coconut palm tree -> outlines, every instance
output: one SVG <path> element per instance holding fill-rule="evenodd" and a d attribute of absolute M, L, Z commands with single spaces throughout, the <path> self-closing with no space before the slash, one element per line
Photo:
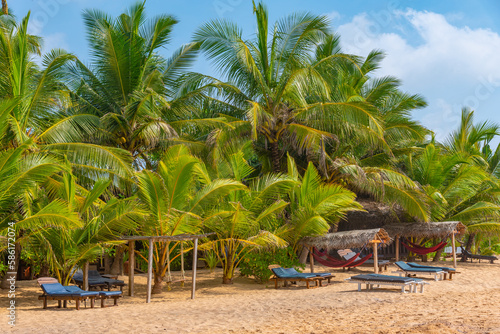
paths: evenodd
<path fill-rule="evenodd" d="M 249 252 L 266 247 L 282 247 L 287 245 L 286 241 L 275 234 L 282 224 L 280 220 L 288 203 L 283 199 L 294 185 L 295 181 L 285 175 L 269 174 L 254 179 L 250 179 L 255 170 L 249 165 L 245 156 L 245 148 L 236 151 L 226 148 L 225 159 L 220 159 L 215 172 L 217 178 L 230 178 L 242 182 L 248 183 L 248 188 L 230 193 L 220 205 L 207 215 L 203 225 L 208 232 L 215 232 L 215 238 L 200 245 L 200 249 L 207 250 L 213 250 L 223 267 L 223 284 L 232 284 L 235 269 Z"/>
<path fill-rule="evenodd" d="M 236 180 L 224 179 L 218 179 L 212 180 L 206 171 L 203 163 L 197 158 L 190 154 L 186 146 L 182 145 L 177 145 L 168 149 L 160 162 L 156 171 L 144 170 L 136 174 L 138 190 L 137 194 L 149 215 L 145 220 L 139 231 L 144 235 L 155 236 L 176 235 L 186 233 L 192 234 L 199 231 L 205 215 L 212 210 L 217 208 L 222 198 L 234 191 L 244 189 L 244 185 Z M 157 242 L 153 243 L 154 251 L 154 280 L 153 293 L 160 293 L 164 284 L 164 279 L 168 269 L 168 263 L 171 252 L 177 246 L 167 242 Z"/>
<path fill-rule="evenodd" d="M 144 168 L 153 169 L 157 158 L 173 139 L 178 139 L 180 134 L 218 123 L 215 119 L 196 121 L 193 117 L 200 99 L 197 87 L 183 88 L 181 77 L 194 60 L 198 51 L 198 46 L 195 42 L 184 45 L 177 50 L 167 59 L 159 55 L 159 50 L 167 46 L 171 38 L 171 33 L 177 21 L 172 15 L 162 15 L 146 21 L 145 10 L 145 3 L 139 2 L 130 7 L 128 11 L 115 18 L 97 10 L 86 10 L 83 15 L 91 54 L 91 63 L 88 67 L 78 60 L 68 67 L 66 73 L 74 107 L 55 121 L 52 132 L 60 133 L 61 127 L 73 127 L 73 131 L 66 131 L 61 136 L 78 136 L 80 141 L 126 150 L 133 156 L 133 167 L 137 170 Z"/>
<path fill-rule="evenodd" d="M 40 55 L 41 38 L 28 34 L 29 13 L 19 24 L 10 16 L 0 16 L 0 98 L 11 105 L 10 112 L 2 123 L 2 148 L 17 147 L 29 141 L 32 150 L 56 157 L 61 160 L 64 155 L 69 159 L 75 169 L 84 170 L 88 173 L 109 175 L 109 173 L 123 177 L 130 176 L 131 160 L 127 152 L 113 148 L 106 148 L 97 145 L 82 143 L 80 134 L 84 129 L 90 132 L 93 128 L 92 120 L 85 115 L 79 115 L 61 120 L 59 116 L 72 111 L 71 104 L 67 97 L 69 92 L 62 82 L 66 67 L 75 57 L 60 50 L 53 50 L 42 57 L 42 69 L 38 66 L 34 59 L 34 55 Z"/>
<path fill-rule="evenodd" d="M 65 210 L 73 213 L 78 219 L 78 225 L 55 228 L 36 228 L 30 229 L 27 235 L 21 241 L 24 245 L 41 256 L 46 262 L 49 268 L 62 284 L 68 285 L 77 267 L 83 268 L 85 262 L 93 261 L 102 254 L 102 251 L 106 246 L 120 244 L 119 237 L 132 231 L 137 227 L 139 221 L 143 219 L 144 215 L 138 208 L 137 202 L 134 198 L 122 199 L 111 197 L 106 192 L 110 184 L 110 180 L 98 180 L 92 190 L 88 191 L 77 185 L 75 177 L 67 172 L 60 175 L 56 175 L 45 182 L 43 191 L 49 194 L 45 196 L 41 195 L 37 196 L 37 200 L 32 203 L 30 211 L 36 212 L 41 203 L 52 200 L 61 204 Z M 106 196 L 106 201 L 101 200 Z"/>
<path fill-rule="evenodd" d="M 324 67 L 338 69 L 347 63 L 354 64 L 359 71 L 359 58 L 338 52 L 315 60 L 313 55 L 332 38 L 326 16 L 317 16 L 307 13 L 293 14 L 277 22 L 269 29 L 268 13 L 263 4 L 259 2 L 254 8 L 257 26 L 257 33 L 255 39 L 244 39 L 241 31 L 236 24 L 221 20 L 213 20 L 200 27 L 195 33 L 194 40 L 212 61 L 227 81 L 225 86 L 220 88 L 215 97 L 223 106 L 231 105 L 232 109 L 228 107 L 229 115 L 245 121 L 249 124 L 245 129 L 240 129 L 252 137 L 256 150 L 262 152 L 267 168 L 276 172 L 282 171 L 282 156 L 290 148 L 301 151 L 308 147 L 317 146 L 322 142 L 334 138 L 333 134 L 321 130 L 317 125 L 336 113 L 341 120 L 367 123 L 377 136 L 381 137 L 381 127 L 376 118 L 371 116 L 373 107 L 362 101 L 329 101 L 330 91 L 322 73 Z M 313 104 L 309 103 L 312 90 L 316 98 Z"/>
<path fill-rule="evenodd" d="M 362 210 L 362 206 L 355 201 L 356 195 L 352 192 L 338 184 L 328 183 L 323 182 L 320 175 L 314 165 L 310 162 L 304 174 L 300 175 L 294 160 L 288 155 L 288 174 L 296 183 L 289 195 L 290 201 L 290 217 L 282 227 L 283 232 L 283 236 L 295 250 L 297 250 L 301 239 L 307 236 L 318 236 L 327 233 L 331 227 L 335 225 L 346 215 L 348 211 L 358 210 Z"/>

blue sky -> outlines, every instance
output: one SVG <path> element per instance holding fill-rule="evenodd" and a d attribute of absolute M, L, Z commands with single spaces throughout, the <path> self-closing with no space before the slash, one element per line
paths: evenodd
<path fill-rule="evenodd" d="M 461 107 L 468 106 L 475 110 L 476 120 L 489 120 L 500 123 L 500 1 L 494 0 L 465 1 L 461 0 L 442 0 L 340 1 L 266 0 L 271 22 L 295 11 L 308 11 L 318 14 L 327 14 L 331 19 L 333 29 L 341 35 L 344 51 L 364 56 L 372 49 L 383 49 L 387 55 L 376 75 L 394 75 L 402 80 L 404 90 L 423 95 L 429 103 L 428 108 L 414 112 L 414 117 L 435 132 L 438 139 L 442 140 L 458 125 Z M 84 9 L 99 9 L 113 16 L 121 14 L 135 0 L 18 0 L 9 2 L 10 8 L 19 19 L 31 11 L 31 32 L 43 36 L 45 40 L 45 51 L 56 47 L 63 48 L 77 55 L 84 61 L 88 61 L 88 53 L 83 22 L 81 14 Z M 230 19 L 238 23 L 249 38 L 254 33 L 255 27 L 251 0 L 200 0 L 192 1 L 148 0 L 146 5 L 149 18 L 163 12 L 173 15 L 181 22 L 175 27 L 170 47 L 162 51 L 167 57 L 172 50 L 189 41 L 195 29 L 208 20 L 216 18 Z M 214 74 L 209 64 L 203 60 L 196 62 L 194 70 L 205 73 Z"/>

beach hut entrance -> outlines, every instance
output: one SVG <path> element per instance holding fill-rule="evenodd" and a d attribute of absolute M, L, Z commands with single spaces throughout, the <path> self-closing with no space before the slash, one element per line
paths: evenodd
<path fill-rule="evenodd" d="M 384 229 L 378 228 L 376 229 L 336 232 L 337 233 L 329 233 L 323 236 L 317 237 L 307 237 L 302 240 L 302 245 L 308 248 L 310 256 L 311 272 L 314 272 L 314 262 L 315 258 L 320 263 L 326 266 L 337 268 L 346 268 L 358 266 L 366 262 L 373 256 L 374 273 L 379 273 L 378 248 L 380 244 L 388 245 L 392 240 Z M 345 249 L 347 248 L 361 248 L 360 252 L 346 261 L 340 261 L 331 257 L 326 253 L 319 252 L 318 249 Z M 361 251 L 369 246 L 373 249 L 373 253 L 360 258 Z"/>

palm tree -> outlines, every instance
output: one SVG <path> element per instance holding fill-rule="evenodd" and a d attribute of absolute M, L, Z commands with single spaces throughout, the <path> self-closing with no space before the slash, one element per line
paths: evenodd
<path fill-rule="evenodd" d="M 137 202 L 134 198 L 124 199 L 117 199 L 109 196 L 106 191 L 110 184 L 110 180 L 97 180 L 92 190 L 88 191 L 77 185 L 75 177 L 67 172 L 60 175 L 55 175 L 46 182 L 44 191 L 48 196 L 39 195 L 29 211 L 36 212 L 38 206 L 45 201 L 57 201 L 65 210 L 73 213 L 78 218 L 78 224 L 74 226 L 68 226 L 57 228 L 42 228 L 38 227 L 30 230 L 27 236 L 23 239 L 25 246 L 35 252 L 47 263 L 49 268 L 62 284 L 67 285 L 72 277 L 77 267 L 83 268 L 85 262 L 93 261 L 101 254 L 103 249 L 107 246 L 120 243 L 118 237 L 136 229 L 139 221 L 143 219 L 144 215 L 137 207 Z M 106 201 L 101 200 L 106 197 Z"/>
<path fill-rule="evenodd" d="M 333 134 L 321 130 L 318 124 L 325 121 L 335 112 L 342 119 L 368 123 L 376 134 L 381 137 L 380 123 L 371 115 L 373 107 L 363 102 L 353 101 L 329 102 L 330 91 L 322 72 L 325 67 L 337 69 L 348 63 L 354 64 L 360 71 L 358 58 L 338 52 L 315 60 L 313 55 L 332 39 L 326 16 L 316 16 L 308 13 L 291 15 L 279 21 L 269 30 L 268 12 L 260 2 L 254 9 L 257 26 L 256 39 L 246 41 L 237 25 L 227 21 L 214 20 L 200 27 L 195 33 L 194 41 L 200 43 L 200 47 L 214 63 L 228 81 L 225 86 L 221 86 L 214 98 L 218 100 L 222 106 L 232 106 L 226 108 L 230 115 L 245 121 L 249 124 L 245 129 L 254 141 L 256 149 L 264 154 L 266 163 L 275 173 L 282 170 L 282 156 L 290 147 L 300 151 L 334 138 Z M 312 100 L 310 95 L 313 90 L 316 101 Z"/>
<path fill-rule="evenodd" d="M 338 184 L 329 183 L 324 183 L 314 165 L 310 162 L 304 174 L 300 175 L 294 160 L 288 155 L 288 175 L 297 183 L 289 194 L 290 202 L 290 217 L 282 227 L 283 232 L 283 236 L 296 251 L 299 246 L 299 242 L 303 237 L 310 236 L 318 236 L 327 233 L 331 227 L 335 225 L 346 215 L 348 211 L 358 210 L 362 210 L 362 206 L 355 201 L 356 195 L 352 192 Z"/>
<path fill-rule="evenodd" d="M 218 178 L 230 178 L 249 184 L 247 189 L 232 192 L 225 199 L 213 212 L 209 213 L 204 221 L 204 228 L 210 232 L 215 232 L 215 237 L 201 245 L 199 249 L 208 250 L 213 250 L 223 267 L 223 284 L 232 284 L 235 269 L 249 252 L 266 247 L 282 247 L 287 245 L 286 241 L 275 234 L 282 224 L 280 220 L 288 203 L 282 199 L 294 187 L 295 181 L 285 175 L 273 174 L 268 174 L 249 181 L 254 170 L 247 162 L 244 150 L 238 150 L 234 153 L 227 149 L 225 159 L 220 159 L 215 172 Z"/>
<path fill-rule="evenodd" d="M 8 15 L 8 7 L 7 0 L 2 0 L 2 12 L 4 15 Z"/>
<path fill-rule="evenodd" d="M 79 127 L 76 131 L 66 132 L 68 136 L 78 135 L 80 141 L 126 150 L 132 155 L 134 168 L 138 170 L 143 168 L 154 169 L 156 157 L 174 140 L 182 141 L 178 136 L 183 132 L 218 123 L 213 119 L 204 121 L 192 119 L 201 98 L 196 87 L 186 88 L 182 83 L 181 77 L 194 60 L 198 51 L 198 45 L 194 43 L 187 44 L 174 51 L 170 58 L 165 59 L 157 53 L 170 42 L 172 30 L 177 21 L 172 15 L 162 15 L 150 20 L 145 19 L 145 3 L 141 2 L 130 7 L 128 11 L 115 18 L 97 10 L 86 10 L 83 15 L 91 53 L 91 65 L 87 67 L 78 59 L 68 69 L 66 73 L 75 106 L 58 120 L 52 131 L 60 133 L 61 126 Z"/>
<path fill-rule="evenodd" d="M 220 179 L 212 180 L 206 171 L 204 164 L 197 158 L 190 154 L 186 146 L 182 145 L 176 145 L 167 150 L 156 171 L 144 170 L 137 173 L 137 194 L 144 206 L 146 211 L 150 213 L 140 228 L 140 232 L 145 235 L 154 236 L 176 235 L 186 233 L 194 234 L 200 229 L 205 214 L 216 208 L 222 198 L 234 191 L 244 189 L 244 185 L 234 180 L 226 179 Z M 161 293 L 164 279 L 168 269 L 168 261 L 172 251 L 176 246 L 166 242 L 154 242 L 154 280 L 153 293 Z"/>

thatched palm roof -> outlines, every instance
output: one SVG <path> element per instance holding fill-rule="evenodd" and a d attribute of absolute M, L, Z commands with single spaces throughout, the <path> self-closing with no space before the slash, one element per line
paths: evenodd
<path fill-rule="evenodd" d="M 360 203 L 365 211 L 354 211 L 348 212 L 345 218 L 339 222 L 337 229 L 333 228 L 329 232 L 341 231 L 360 230 L 379 228 L 383 228 L 384 225 L 398 224 L 412 219 L 397 205 L 391 205 L 365 198 L 357 198 L 357 202 Z"/>
<path fill-rule="evenodd" d="M 423 237 L 432 238 L 445 237 L 456 231 L 460 234 L 465 233 L 467 227 L 460 222 L 456 221 L 451 221 L 449 222 L 441 222 L 419 223 L 408 223 L 385 225 L 384 228 L 390 236 L 394 238 L 397 235 L 404 237 Z"/>
<path fill-rule="evenodd" d="M 329 233 L 323 236 L 315 237 L 307 237 L 302 240 L 302 244 L 310 247 L 312 246 L 317 248 L 330 249 L 360 248 L 374 240 L 378 240 L 386 244 L 390 243 L 392 240 L 388 234 L 384 229 L 379 228 L 375 229 L 358 230 Z"/>

